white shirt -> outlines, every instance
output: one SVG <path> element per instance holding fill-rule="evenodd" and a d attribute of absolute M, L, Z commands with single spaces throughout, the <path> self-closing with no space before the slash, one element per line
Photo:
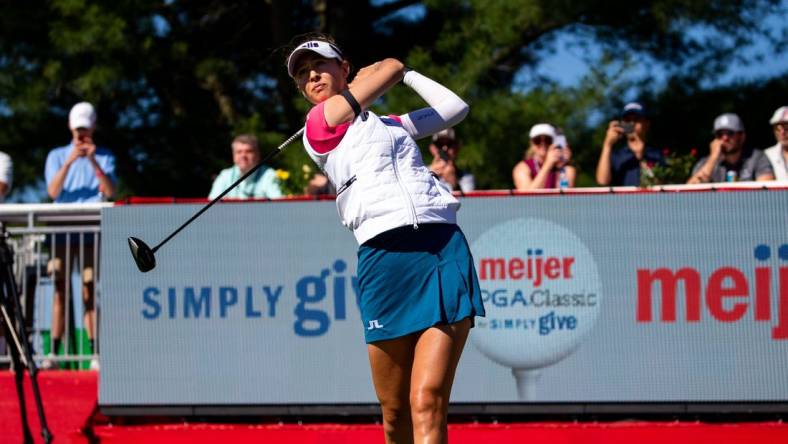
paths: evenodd
<path fill-rule="evenodd" d="M 776 180 L 788 180 L 788 165 L 786 165 L 785 159 L 781 145 L 778 142 L 776 145 L 765 150 L 764 151 L 772 166 Z"/>

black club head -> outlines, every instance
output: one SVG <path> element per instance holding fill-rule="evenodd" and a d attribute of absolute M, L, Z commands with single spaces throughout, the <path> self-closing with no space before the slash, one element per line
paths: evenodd
<path fill-rule="evenodd" d="M 134 237 L 129 237 L 128 241 L 131 253 L 138 267 L 141 272 L 147 272 L 155 268 L 156 262 L 153 250 L 143 241 Z"/>

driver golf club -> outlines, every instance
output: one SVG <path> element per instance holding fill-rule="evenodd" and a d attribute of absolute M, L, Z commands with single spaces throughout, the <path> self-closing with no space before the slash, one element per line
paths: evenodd
<path fill-rule="evenodd" d="M 286 140 L 273 151 L 269 153 L 254 167 L 232 184 L 218 196 L 207 204 L 157 245 L 151 248 L 143 241 L 135 237 L 129 237 L 128 242 L 131 252 L 137 266 L 141 272 L 147 272 L 155 268 L 156 262 L 154 253 L 198 217 L 223 197 L 231 190 L 256 171 L 266 162 L 273 158 L 279 153 L 288 145 L 303 134 L 305 128 L 302 128 Z"/>

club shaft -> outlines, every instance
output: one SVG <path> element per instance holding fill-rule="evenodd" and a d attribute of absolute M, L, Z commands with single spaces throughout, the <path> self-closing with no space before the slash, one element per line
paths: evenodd
<path fill-rule="evenodd" d="M 302 128 L 286 140 L 274 150 L 270 152 L 256 165 L 232 184 L 219 195 L 202 208 L 151 250 L 155 253 L 161 247 L 207 210 L 248 177 L 254 173 L 265 163 L 277 155 L 288 145 L 303 134 L 305 128 Z"/>

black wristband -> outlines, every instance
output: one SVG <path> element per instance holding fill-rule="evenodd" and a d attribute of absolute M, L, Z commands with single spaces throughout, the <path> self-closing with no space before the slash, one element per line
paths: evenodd
<path fill-rule="evenodd" d="M 358 117 L 358 116 L 362 111 L 361 107 L 357 100 L 353 96 L 348 89 L 341 90 L 341 95 L 346 99 L 348 103 L 351 107 L 354 113 L 354 117 Z"/>

